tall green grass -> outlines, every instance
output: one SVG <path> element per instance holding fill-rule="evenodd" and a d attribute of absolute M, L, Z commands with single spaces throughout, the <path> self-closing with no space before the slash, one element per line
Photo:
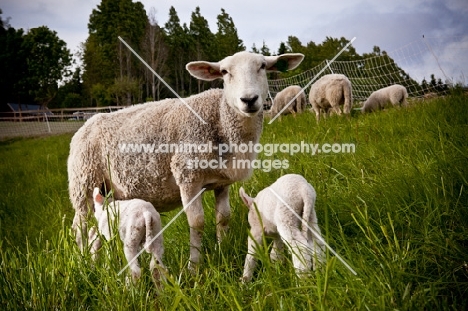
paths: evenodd
<path fill-rule="evenodd" d="M 0 143 L 0 261 L 0 309 L 80 309 L 221 310 L 225 309 L 268 310 L 464 310 L 468 308 L 468 142 L 468 97 L 461 95 L 453 95 L 446 98 L 412 104 L 408 109 L 394 109 L 366 115 L 356 114 L 351 117 L 330 117 L 317 124 L 313 113 L 283 117 L 270 124 L 265 123 L 261 143 L 355 143 L 356 153 L 285 154 L 259 155 L 262 160 L 288 160 L 289 167 L 268 172 L 257 169 L 248 181 L 234 184 L 231 189 L 232 220 L 229 234 L 219 247 L 216 242 L 213 208 L 205 208 L 206 222 L 203 246 L 204 259 L 197 275 L 187 272 L 189 233 L 185 215 L 180 216 L 165 232 L 165 262 L 171 273 L 163 289 L 157 292 L 147 271 L 149 259 L 146 253 L 142 255 L 143 279 L 134 287 L 125 286 L 126 275 L 117 273 L 126 265 L 119 239 L 115 238 L 104 245 L 99 260 L 95 263 L 78 251 L 70 230 L 73 213 L 67 194 L 66 161 L 70 136 L 6 141 Z M 247 249 L 248 226 L 246 209 L 237 195 L 240 185 L 253 195 L 286 173 L 302 173 L 316 189 L 318 196 L 316 206 L 320 226 L 327 243 L 358 273 L 354 276 L 342 263 L 330 254 L 326 265 L 303 279 L 297 279 L 291 263 L 270 263 L 267 251 L 259 254 L 260 260 L 252 283 L 244 284 L 239 282 Z M 203 198 L 205 206 L 213 206 L 213 194 L 207 193 Z M 178 211 L 162 215 L 163 222 L 167 223 Z"/>

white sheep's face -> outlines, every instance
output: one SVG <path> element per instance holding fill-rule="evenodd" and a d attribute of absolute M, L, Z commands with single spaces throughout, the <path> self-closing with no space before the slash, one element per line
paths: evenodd
<path fill-rule="evenodd" d="M 186 68 L 196 78 L 209 81 L 219 78 L 224 79 L 224 90 L 227 103 L 239 113 L 245 116 L 250 117 L 257 115 L 262 108 L 268 93 L 268 84 L 266 74 L 267 71 L 283 71 L 297 67 L 304 57 L 302 54 L 285 54 L 278 56 L 264 56 L 260 54 L 245 52 L 239 52 L 235 54 L 215 63 L 201 61 L 188 63 Z"/>

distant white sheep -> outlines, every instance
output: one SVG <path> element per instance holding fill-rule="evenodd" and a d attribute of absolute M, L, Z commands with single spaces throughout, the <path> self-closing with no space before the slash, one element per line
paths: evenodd
<path fill-rule="evenodd" d="M 275 117 L 284 107 L 289 106 L 282 112 L 282 116 L 290 113 L 294 115 L 297 113 L 302 113 L 306 108 L 307 103 L 305 94 L 301 87 L 296 85 L 292 85 L 283 89 L 283 90 L 276 94 L 274 101 L 269 113 L 271 117 Z"/>
<path fill-rule="evenodd" d="M 394 106 L 406 106 L 409 104 L 407 102 L 408 94 L 406 89 L 403 85 L 395 84 L 390 86 L 374 91 L 362 105 L 361 112 L 363 113 L 377 111 L 385 108 L 390 104 Z"/>
<path fill-rule="evenodd" d="M 218 240 L 224 236 L 230 218 L 229 189 L 230 184 L 248 178 L 252 173 L 253 167 L 237 168 L 234 161 L 252 161 L 257 157 L 257 152 L 230 152 L 220 155 L 216 152 L 188 152 L 173 148 L 160 152 L 152 152 L 147 149 L 184 144 L 189 145 L 206 145 L 210 143 L 219 150 L 219 145 L 259 143 L 263 122 L 263 104 L 267 96 L 268 88 L 266 72 L 297 68 L 304 56 L 300 54 L 288 54 L 268 56 L 246 52 L 239 52 L 218 62 L 199 61 L 188 63 L 186 69 L 195 77 L 204 80 L 224 79 L 224 89 L 211 89 L 185 99 L 169 99 L 137 105 L 107 114 L 99 114 L 92 117 L 76 132 L 71 141 L 68 165 L 69 195 L 75 212 L 73 225 L 78 245 L 83 249 L 82 233 L 87 232 L 87 205 L 92 203 L 92 185 L 105 184 L 106 189 L 113 189 L 115 198 L 119 200 L 138 198 L 151 202 L 159 212 L 168 211 L 184 205 L 190 229 L 190 268 L 199 263 L 202 237 L 204 226 L 204 214 L 201 195 L 202 189 L 214 190 Z M 209 168 L 196 165 L 197 161 L 211 163 Z M 205 120 L 205 125 L 197 116 Z"/>
<path fill-rule="evenodd" d="M 112 238 L 112 226 L 115 221 L 118 221 L 119 236 L 123 243 L 124 253 L 132 273 L 132 278 L 135 283 L 141 277 L 141 271 L 137 256 L 141 248 L 143 248 L 152 255 L 150 267 L 154 281 L 157 285 L 164 276 L 166 269 L 162 260 L 164 251 L 163 238 L 161 231 L 161 223 L 160 216 L 151 203 L 138 199 L 114 201 L 105 202 L 104 197 L 99 193 L 99 188 L 95 188 L 93 193 L 94 203 L 94 215 L 98 223 L 98 232 L 108 240 Z M 94 256 L 101 247 L 101 241 L 97 239 L 98 235 L 94 228 L 90 232 L 89 243 Z"/>
<path fill-rule="evenodd" d="M 248 240 L 248 252 L 245 262 L 242 281 L 250 281 L 252 277 L 256 264 L 255 254 L 258 246 L 262 245 L 263 234 L 274 237 L 273 247 L 270 254 L 271 261 L 281 259 L 281 254 L 285 243 L 292 254 L 293 262 L 296 272 L 300 276 L 311 269 L 312 263 L 315 270 L 315 258 L 320 263 L 324 263 L 323 241 L 318 223 L 315 209 L 316 193 L 314 189 L 302 175 L 288 174 L 279 178 L 275 183 L 259 192 L 255 198 L 249 197 L 241 187 L 239 191 L 242 200 L 249 208 L 248 218 L 251 229 L 251 235 Z M 313 233 L 308 227 L 314 230 Z"/>
<path fill-rule="evenodd" d="M 316 114 L 317 121 L 320 121 L 320 116 L 322 111 L 326 113 L 330 110 L 335 113 L 341 116 L 342 112 L 339 105 L 343 105 L 343 113 L 350 114 L 353 102 L 352 91 L 352 86 L 350 81 L 345 75 L 339 74 L 329 74 L 322 77 L 312 85 L 309 95 L 309 102 L 311 103 L 312 107 Z"/>

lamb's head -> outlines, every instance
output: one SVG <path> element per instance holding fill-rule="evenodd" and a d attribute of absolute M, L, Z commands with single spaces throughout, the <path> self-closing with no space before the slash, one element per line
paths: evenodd
<path fill-rule="evenodd" d="M 263 108 L 263 104 L 267 97 L 268 89 L 268 85 L 266 71 L 284 71 L 296 68 L 304 58 L 303 54 L 296 53 L 284 54 L 276 56 L 264 56 L 260 54 L 245 52 L 239 52 L 218 62 L 212 62 L 198 61 L 188 63 L 186 67 L 190 74 L 199 79 L 209 81 L 211 81 L 219 78 L 224 80 L 224 92 L 227 103 L 236 111 L 241 114 L 250 117 L 254 117 Z"/>

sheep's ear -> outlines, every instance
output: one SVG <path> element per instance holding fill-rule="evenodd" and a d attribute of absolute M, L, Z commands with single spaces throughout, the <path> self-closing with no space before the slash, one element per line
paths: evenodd
<path fill-rule="evenodd" d="M 267 62 L 266 67 L 267 71 L 278 71 L 283 72 L 294 69 L 301 63 L 304 58 L 304 55 L 300 53 L 286 53 L 288 54 L 283 54 L 276 56 L 265 56 L 266 62 Z"/>
<path fill-rule="evenodd" d="M 194 61 L 196 62 L 191 62 L 186 65 L 186 68 L 192 76 L 196 77 L 195 78 L 207 81 L 211 81 L 222 77 L 223 76 L 220 71 L 220 67 L 219 63 L 202 61 Z"/>
<path fill-rule="evenodd" d="M 253 202 L 253 199 L 246 194 L 242 186 L 239 190 L 240 197 L 241 197 L 245 205 L 246 204 L 249 208 Z"/>
<path fill-rule="evenodd" d="M 97 188 L 94 188 L 93 196 L 93 200 L 97 203 L 101 204 L 102 205 L 104 201 L 104 199 L 102 195 L 101 196 L 99 188 L 95 187 Z"/>

